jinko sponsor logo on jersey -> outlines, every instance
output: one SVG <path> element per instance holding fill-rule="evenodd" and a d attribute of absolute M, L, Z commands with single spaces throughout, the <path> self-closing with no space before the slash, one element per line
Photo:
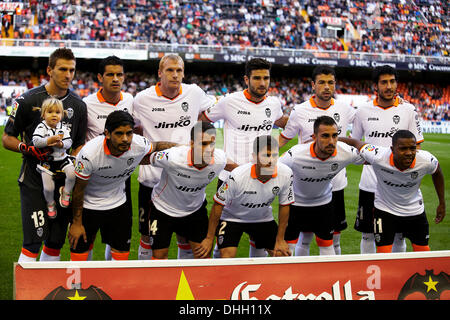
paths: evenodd
<path fill-rule="evenodd" d="M 175 122 L 159 122 L 156 126 L 155 124 L 155 128 L 180 128 L 190 126 L 191 122 L 190 116 L 181 116 L 179 120 Z"/>

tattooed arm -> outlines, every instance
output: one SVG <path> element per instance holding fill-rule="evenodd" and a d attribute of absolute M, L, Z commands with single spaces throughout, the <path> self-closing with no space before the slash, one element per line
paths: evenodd
<path fill-rule="evenodd" d="M 83 180 L 77 177 L 76 180 L 72 195 L 72 201 L 73 215 L 72 222 L 69 229 L 68 236 L 69 242 L 72 248 L 76 248 L 80 237 L 82 236 L 85 242 L 87 241 L 86 233 L 84 227 L 82 223 L 82 217 L 84 197 L 84 193 L 85 189 L 89 182 L 89 180 Z"/>

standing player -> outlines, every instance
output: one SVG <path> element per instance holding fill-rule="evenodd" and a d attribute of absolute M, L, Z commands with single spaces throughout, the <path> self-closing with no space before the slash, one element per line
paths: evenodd
<path fill-rule="evenodd" d="M 50 222 L 45 213 L 47 208 L 42 189 L 42 180 L 36 168 L 39 161 L 47 160 L 51 150 L 44 151 L 31 145 L 31 141 L 34 130 L 40 122 L 40 108 L 43 101 L 53 96 L 57 97 L 62 103 L 67 114 L 62 121 L 70 130 L 70 136 L 72 140 L 72 147 L 71 154 L 75 156 L 85 141 L 86 125 L 86 105 L 80 98 L 69 89 L 74 76 L 76 64 L 75 58 L 71 50 L 66 48 L 56 49 L 50 56 L 47 71 L 50 78 L 48 83 L 28 91 L 16 99 L 14 103 L 14 109 L 5 128 L 2 140 L 3 145 L 6 149 L 23 154 L 23 161 L 20 175 L 18 180 L 20 190 L 23 233 L 23 247 L 18 261 L 35 261 L 43 241 L 46 241 L 39 260 L 60 260 L 60 250 L 64 243 L 70 215 L 70 209 L 60 208 L 57 200 L 58 216 Z M 56 179 L 56 191 L 64 184 L 64 179 Z"/>
<path fill-rule="evenodd" d="M 332 117 L 336 121 L 339 136 L 345 137 L 349 124 L 353 122 L 355 114 L 355 109 L 342 101 L 334 99 L 336 79 L 335 72 L 331 67 L 325 66 L 318 66 L 313 70 L 311 83 L 314 94 L 310 99 L 295 107 L 292 111 L 286 126 L 279 136 L 280 146 L 283 146 L 298 134 L 298 143 L 301 144 L 311 142 L 313 133 L 313 123 L 317 117 L 325 115 Z M 333 192 L 332 194 L 335 213 L 335 222 L 333 239 L 333 243 L 336 254 L 341 254 L 340 239 L 341 232 L 347 228 L 344 195 L 344 190 L 347 185 L 346 169 L 345 168 L 332 180 Z M 296 246 L 296 250 L 308 251 L 313 237 L 313 233 L 301 233 Z"/>
<path fill-rule="evenodd" d="M 207 185 L 225 168 L 227 161 L 225 153 L 219 149 L 215 149 L 216 130 L 211 123 L 200 121 L 191 129 L 191 137 L 190 146 L 179 146 L 153 154 L 150 161 L 151 164 L 162 169 L 161 179 L 153 188 L 150 214 L 150 231 L 153 254 L 154 259 L 167 259 L 173 231 L 186 238 L 193 249 L 195 259 L 200 257 L 195 250 L 199 245 L 201 241 L 205 238 L 208 227 L 208 217 L 206 208 L 207 204 L 205 190 Z"/>
<path fill-rule="evenodd" d="M 203 112 L 200 120 L 213 122 L 224 119 L 224 150 L 231 160 L 240 165 L 251 162 L 252 160 L 252 146 L 256 137 L 263 135 L 271 134 L 274 125 L 283 128 L 287 120 L 282 111 L 281 102 L 278 98 L 267 96 L 270 83 L 270 74 L 271 66 L 270 62 L 260 58 L 255 58 L 248 61 L 245 68 L 244 80 L 247 87 L 245 90 L 233 93 L 221 98 L 214 107 Z M 265 249 L 257 250 L 250 240 L 250 257 L 266 256 Z M 223 170 L 219 176 L 218 187 L 227 179 L 229 172 Z"/>
<path fill-rule="evenodd" d="M 287 256 L 291 255 L 288 245 L 284 239 L 286 227 L 289 217 L 289 205 L 295 201 L 292 188 L 293 180 L 292 170 L 285 165 L 278 162 L 278 141 L 270 135 L 265 135 L 256 137 L 253 146 L 253 163 L 249 163 L 239 166 L 231 172 L 214 197 L 214 203 L 211 211 L 207 236 L 202 242 L 196 253 L 204 258 L 209 256 L 216 235 L 221 258 L 231 258 L 236 256 L 238 245 L 243 232 L 249 234 L 255 243 L 255 247 L 261 250 L 267 250 L 271 256 Z M 279 225 L 274 221 L 271 204 L 277 195 L 279 199 Z"/>
<path fill-rule="evenodd" d="M 83 99 L 87 106 L 88 114 L 88 119 L 86 139 L 88 141 L 98 136 L 103 134 L 107 116 L 112 112 L 116 110 L 123 110 L 131 114 L 133 109 L 133 96 L 129 93 L 122 91 L 122 87 L 125 80 L 124 65 L 123 61 L 119 58 L 115 56 L 109 56 L 100 61 L 97 78 L 101 86 L 99 91 L 88 96 Z M 131 181 L 129 178 L 126 182 L 127 201 L 129 202 L 128 210 L 130 210 L 129 214 L 132 216 L 131 189 Z M 105 260 L 111 260 L 111 249 L 108 243 L 105 249 Z M 90 260 L 92 257 L 92 249 L 90 255 Z"/>
<path fill-rule="evenodd" d="M 215 97 L 208 95 L 195 84 L 186 84 L 182 83 L 184 76 L 184 63 L 181 57 L 172 53 L 163 57 L 159 63 L 158 75 L 161 80 L 156 85 L 144 90 L 136 95 L 133 106 L 133 116 L 139 123 L 143 130 L 143 136 L 153 141 L 163 140 L 182 144 L 188 144 L 190 131 L 197 121 L 200 113 L 213 105 L 216 101 Z M 141 166 L 139 170 L 139 229 L 141 236 L 138 259 L 150 259 L 152 255 L 148 230 L 150 202 L 153 187 L 159 182 L 162 169 L 151 166 Z M 178 258 L 191 258 L 193 255 L 188 243 L 182 239 L 178 238 L 179 243 Z"/>
<path fill-rule="evenodd" d="M 96 137 L 84 145 L 76 158 L 76 173 L 77 177 L 73 193 L 73 218 L 69 230 L 68 237 L 71 247 L 71 260 L 87 260 L 90 246 L 94 240 L 96 233 L 100 230 L 103 242 L 110 244 L 112 260 L 128 260 L 131 237 L 132 218 L 129 214 L 128 204 L 126 200 L 125 182 L 143 159 L 148 162 L 145 157 L 153 151 L 157 151 L 175 145 L 162 142 L 150 142 L 142 136 L 133 134 L 134 120 L 130 114 L 121 110 L 117 110 L 108 115 L 105 125 L 105 135 Z"/>
<path fill-rule="evenodd" d="M 397 88 L 397 72 L 391 67 L 387 65 L 376 67 L 373 72 L 373 79 L 377 93 L 377 97 L 373 100 L 362 106 L 357 110 L 352 131 L 352 137 L 360 141 L 364 136 L 365 142 L 379 146 L 388 147 L 391 145 L 392 138 L 396 131 L 403 129 L 411 131 L 415 136 L 418 144 L 424 141 L 418 116 L 413 105 L 400 101 L 396 94 Z M 373 230 L 373 207 L 375 191 L 376 191 L 377 179 L 370 165 L 364 165 L 359 186 L 359 201 L 355 224 L 355 229 L 363 234 L 360 247 L 361 253 L 376 253 Z M 394 241 L 393 252 L 402 252 L 406 251 L 406 243 L 399 233 Z"/>
<path fill-rule="evenodd" d="M 440 223 L 444 218 L 446 213 L 444 177 L 437 159 L 427 151 L 417 149 L 416 136 L 408 130 L 399 130 L 392 136 L 392 144 L 391 148 L 372 145 L 358 140 L 346 138 L 342 140 L 359 149 L 361 155 L 372 167 L 377 179 L 374 203 L 375 240 L 377 247 L 377 252 L 392 252 L 395 234 L 400 233 L 412 242 L 413 251 L 429 251 L 429 226 L 424 207 L 424 203 L 420 187 L 424 175 L 431 174 L 433 183 L 438 196 L 439 204 L 436 210 L 435 223 Z"/>
<path fill-rule="evenodd" d="M 305 144 L 297 144 L 283 154 L 279 161 L 292 169 L 294 176 L 294 185 L 295 203 L 291 205 L 289 220 L 285 238 L 289 243 L 298 237 L 300 231 L 315 233 L 321 255 L 336 255 L 333 247 L 334 217 L 334 204 L 332 200 L 332 179 L 350 163 L 359 164 L 363 162 L 356 149 L 337 141 L 339 133 L 337 124 L 330 116 L 319 116 L 314 123 L 313 142 Z M 309 255 L 309 249 L 301 247 L 299 251 L 296 247 L 295 255 Z"/>

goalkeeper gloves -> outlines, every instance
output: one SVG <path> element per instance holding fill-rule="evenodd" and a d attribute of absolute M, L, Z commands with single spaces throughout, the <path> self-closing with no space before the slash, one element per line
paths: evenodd
<path fill-rule="evenodd" d="M 52 153 L 52 148 L 48 147 L 44 148 L 37 148 L 33 146 L 29 146 L 24 143 L 21 142 L 19 145 L 19 149 L 22 154 L 33 157 L 39 160 L 40 161 L 50 161 L 54 158 L 53 157 L 49 155 Z"/>

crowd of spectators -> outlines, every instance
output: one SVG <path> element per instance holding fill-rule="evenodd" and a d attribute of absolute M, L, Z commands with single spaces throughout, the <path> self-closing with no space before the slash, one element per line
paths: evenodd
<path fill-rule="evenodd" d="M 428 84 L 414 82 L 399 82 L 398 91 L 401 96 L 415 105 L 423 120 L 445 121 L 450 120 L 450 85 Z M 272 77 L 269 94 L 277 96 L 282 100 L 285 114 L 289 114 L 293 106 L 306 100 L 312 95 L 311 86 L 311 79 L 307 77 Z M 241 77 L 237 77 L 232 74 L 186 74 L 185 83 L 196 83 L 209 94 L 220 96 L 244 89 L 245 85 Z M 47 78 L 42 70 L 39 74 L 34 74 L 28 70 L 14 71 L 0 71 L 0 80 L 2 85 L 16 85 L 29 88 L 46 82 Z M 338 79 L 336 87 L 336 94 L 366 95 L 370 97 L 374 97 L 373 85 L 371 80 L 358 80 Z M 128 72 L 123 90 L 130 92 L 133 96 L 148 87 L 157 83 L 157 75 L 140 72 Z M 84 97 L 97 91 L 99 87 L 95 73 L 79 70 L 72 84 L 73 89 L 79 96 Z M 0 97 L 3 108 L 11 101 L 11 97 Z"/>
<path fill-rule="evenodd" d="M 24 8 L 21 14 L 29 17 L 30 25 L 16 25 L 13 37 L 36 39 L 110 41 L 193 44 L 201 45 L 308 49 L 325 50 L 336 50 L 433 56 L 449 56 L 450 49 L 449 24 L 449 14 L 450 6 L 448 1 L 426 0 L 406 0 L 360 1 L 338 0 L 331 1 L 321 0 L 219 0 L 215 1 L 197 0 L 109 0 L 105 1 L 89 0 L 59 0 L 43 1 L 31 0 L 29 8 Z M 324 32 L 331 22 L 321 17 L 340 18 L 344 29 L 335 33 Z"/>

